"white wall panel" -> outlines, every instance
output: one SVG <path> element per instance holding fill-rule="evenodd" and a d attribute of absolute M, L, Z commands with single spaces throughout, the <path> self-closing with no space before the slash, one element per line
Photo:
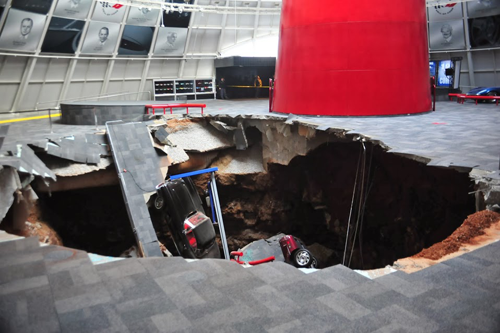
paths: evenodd
<path fill-rule="evenodd" d="M 46 58 L 41 58 L 37 60 L 37 64 L 35 65 L 31 78 L 32 83 L 34 81 L 39 82 L 37 81 L 42 81 L 45 79 L 49 66 L 50 59 Z"/>
<path fill-rule="evenodd" d="M 70 59 L 59 59 L 51 58 L 53 59 L 43 58 L 39 58 L 31 76 L 31 81 L 37 81 L 35 82 L 44 81 L 60 81 L 64 80 L 69 64 Z"/>
<path fill-rule="evenodd" d="M 150 65 L 149 72 L 147 77 L 152 79 L 163 78 L 177 78 L 180 62 L 180 60 L 152 60 Z"/>
<path fill-rule="evenodd" d="M 475 73 L 476 85 L 481 86 L 487 86 L 485 87 L 491 86 L 495 86 L 495 78 L 494 73 L 480 73 Z M 477 83 L 480 82 L 479 84 Z"/>
<path fill-rule="evenodd" d="M 127 61 L 115 61 L 113 69 L 111 75 L 110 79 L 123 79 L 127 76 L 125 76 L 125 72 L 127 64 Z"/>
<path fill-rule="evenodd" d="M 19 109 L 22 110 L 35 110 L 35 109 L 37 102 L 38 96 L 40 96 L 40 92 L 42 87 L 42 83 L 37 83 L 35 84 L 29 84 L 26 90 L 26 92 L 19 104 Z"/>
<path fill-rule="evenodd" d="M 52 61 L 50 69 L 47 76 L 49 80 L 64 80 L 71 60 L 69 59 L 52 59 Z M 38 67 L 38 62 L 37 65 Z"/>
<path fill-rule="evenodd" d="M 86 79 L 89 80 L 96 80 L 103 79 L 106 72 L 108 66 L 109 60 L 92 60 L 89 65 L 89 70 L 87 71 L 87 75 Z"/>
<path fill-rule="evenodd" d="M 251 30 L 227 30 L 224 36 L 224 39 L 222 43 L 222 49 L 225 49 L 239 43 L 252 39 L 253 31 Z"/>
<path fill-rule="evenodd" d="M 217 49 L 218 41 L 220 37 L 221 31 L 219 30 L 214 30 L 196 29 L 192 31 L 191 39 L 189 44 L 188 53 L 216 53 Z"/>
<path fill-rule="evenodd" d="M 106 94 L 110 94 L 133 93 L 137 93 L 139 90 L 140 80 L 135 80 L 131 81 L 110 81 L 108 85 L 108 90 Z M 126 95 L 117 97 L 113 97 L 113 99 L 122 99 L 126 100 L 133 99 L 137 96 L 136 94 L 132 95 Z"/>
<path fill-rule="evenodd" d="M 67 95 L 65 99 L 67 100 L 71 99 L 71 100 L 83 97 L 96 96 L 100 95 L 100 91 L 102 86 L 102 82 L 72 82 L 68 90 Z"/>
<path fill-rule="evenodd" d="M 0 75 L 0 82 L 6 82 L 20 81 L 23 75 L 28 59 L 27 57 L 8 57 L 4 63 L 3 67 L 1 68 Z"/>
<path fill-rule="evenodd" d="M 154 98 L 154 91 L 153 80 L 146 80 L 144 87 L 144 90 L 147 91 L 151 91 L 151 95 L 150 99 L 153 100 Z M 147 98 L 146 95 L 144 95 L 145 97 L 143 98 Z"/>
<path fill-rule="evenodd" d="M 83 89 L 83 93 L 80 93 L 79 97 L 97 96 L 101 94 L 101 89 L 103 82 L 101 81 L 97 81 L 95 82 L 86 82 Z"/>
<path fill-rule="evenodd" d="M 214 74 L 214 60 L 212 59 L 209 59 L 205 60 L 199 60 L 198 66 L 198 70 L 196 74 L 197 79 L 198 78 L 211 78 Z"/>
<path fill-rule="evenodd" d="M 143 72 L 145 61 L 137 61 L 131 60 L 133 61 L 128 61 L 125 72 L 125 78 L 128 79 L 139 79 L 140 81 Z"/>
<path fill-rule="evenodd" d="M 460 76 L 460 86 L 463 92 L 466 92 L 470 90 L 470 78 L 468 73 L 462 73 Z"/>
<path fill-rule="evenodd" d="M 184 67 L 184 74 L 183 76 L 187 78 L 195 78 L 197 70 L 198 64 L 198 60 L 187 60 Z"/>
<path fill-rule="evenodd" d="M 485 70 L 489 70 L 493 71 L 494 67 L 494 55 L 492 51 L 484 51 L 480 52 L 472 52 L 472 56 L 474 65 L 474 70 L 479 71 Z"/>
<path fill-rule="evenodd" d="M 14 102 L 15 96 L 19 87 L 19 84 L 1 84 L 0 82 L 0 96 L 1 100 L 0 107 L 0 112 L 8 112 L 11 110 L 13 102 Z"/>
<path fill-rule="evenodd" d="M 63 83 L 45 83 L 39 92 L 38 101 L 38 109 L 42 109 L 47 108 L 54 107 L 58 105 L 57 101 L 59 98 Z"/>
<path fill-rule="evenodd" d="M 210 14 L 204 13 L 203 16 L 201 14 L 196 16 L 196 24 L 194 25 L 199 25 L 204 24 L 202 25 L 209 26 L 220 27 L 223 15 L 221 14 Z"/>
<path fill-rule="evenodd" d="M 227 23 L 226 27 L 242 27 L 253 28 L 255 24 L 255 16 L 253 15 L 236 15 L 236 22 L 235 19 L 235 15 L 233 14 L 228 14 L 227 17 Z"/>
<path fill-rule="evenodd" d="M 72 80 L 85 80 L 86 76 L 87 76 L 87 72 L 90 61 L 91 60 L 78 60 L 76 64 L 74 72 L 72 78 Z"/>

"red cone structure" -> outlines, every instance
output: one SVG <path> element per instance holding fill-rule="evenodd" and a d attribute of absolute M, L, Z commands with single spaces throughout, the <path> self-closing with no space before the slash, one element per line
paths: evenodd
<path fill-rule="evenodd" d="M 310 2 L 299 0 L 283 0 L 280 33 L 279 55 L 277 61 L 275 91 L 273 106 L 274 112 L 314 115 L 341 115 L 352 116 L 404 114 L 426 112 L 431 110 L 425 0 L 388 1 L 358 0 L 354 1 L 336 0 L 317 0 Z"/>

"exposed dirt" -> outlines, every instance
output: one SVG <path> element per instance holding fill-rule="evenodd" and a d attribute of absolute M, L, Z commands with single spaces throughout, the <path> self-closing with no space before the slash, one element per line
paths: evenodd
<path fill-rule="evenodd" d="M 171 133 L 174 133 L 181 130 L 186 127 L 192 125 L 192 123 L 199 122 L 199 120 L 195 119 L 183 118 L 181 119 L 172 119 L 168 120 L 167 124 L 169 129 L 167 130 Z"/>
<path fill-rule="evenodd" d="M 437 243 L 430 247 L 411 257 L 403 258 L 398 260 L 393 264 L 393 268 L 403 271 L 407 273 L 412 273 L 436 264 L 475 250 L 496 241 L 500 241 L 500 214 L 488 211 L 482 211 L 471 215 L 465 220 L 462 226 L 446 239 L 442 242 Z"/>
<path fill-rule="evenodd" d="M 267 173 L 247 175 L 217 173 L 220 198 L 230 250 L 236 250 L 255 240 L 271 237 L 280 232 L 294 235 L 300 238 L 309 246 L 316 243 L 333 251 L 322 267 L 340 264 L 343 258 L 351 203 L 360 147 L 360 143 L 331 143 L 322 145 L 306 156 L 294 158 L 288 166 L 269 164 Z M 467 194 L 473 190 L 473 184 L 466 173 L 462 173 L 449 169 L 428 167 L 424 164 L 392 154 L 388 154 L 380 148 L 367 146 L 368 158 L 365 179 L 366 201 L 361 205 L 363 213 L 354 244 L 351 237 L 347 253 L 352 253 L 351 268 L 366 269 L 385 267 L 399 258 L 411 256 L 425 248 L 444 239 L 463 223 L 465 217 L 474 211 L 474 196 Z M 199 177 L 197 181 L 199 188 L 206 188 L 207 177 Z M 359 212 L 355 210 L 351 225 L 350 235 L 354 235 L 356 216 Z"/>
<path fill-rule="evenodd" d="M 456 252 L 465 244 L 477 245 L 478 241 L 476 240 L 477 236 L 484 235 L 486 230 L 493 224 L 500 223 L 500 214 L 492 211 L 482 211 L 468 216 L 464 223 L 447 238 L 441 242 L 437 243 L 413 256 L 412 258 L 425 258 L 433 260 L 437 260 L 448 254 Z"/>
<path fill-rule="evenodd" d="M 37 237 L 40 243 L 43 243 L 51 245 L 57 245 L 62 246 L 63 244 L 61 238 L 55 230 L 46 222 L 42 220 L 38 202 L 32 206 L 28 217 L 26 222 L 22 226 L 21 230 L 15 230 L 11 227 L 11 223 L 6 223 L 2 225 L 6 232 L 20 236 L 25 237 Z"/>

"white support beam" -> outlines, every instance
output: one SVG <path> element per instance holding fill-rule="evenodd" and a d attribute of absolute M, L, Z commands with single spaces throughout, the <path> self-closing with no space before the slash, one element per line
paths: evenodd
<path fill-rule="evenodd" d="M 185 45 L 183 52 L 183 60 L 180 61 L 178 72 L 178 78 L 182 78 L 184 74 L 184 70 L 186 61 L 186 54 L 189 47 L 190 42 L 193 30 L 191 26 L 194 21 L 196 14 L 195 12 L 191 12 L 190 19 L 188 27 L 188 32 Z M 195 0 L 196 4 L 197 0 Z"/>
<path fill-rule="evenodd" d="M 217 55 L 220 55 L 222 48 L 223 41 L 225 37 L 226 28 L 227 22 L 227 13 L 224 13 L 222 18 L 221 27 L 222 28 L 219 40 L 217 47 Z M 227 1 L 225 5 L 227 8 L 229 5 L 229 1 Z"/>
<path fill-rule="evenodd" d="M 254 22 L 253 33 L 252 37 L 254 40 L 257 36 L 257 29 L 259 21 L 259 18 L 260 16 L 258 11 L 256 15 L 255 14 Z M 259 0 L 257 4 L 257 5 L 258 10 L 261 6 L 261 0 Z"/>

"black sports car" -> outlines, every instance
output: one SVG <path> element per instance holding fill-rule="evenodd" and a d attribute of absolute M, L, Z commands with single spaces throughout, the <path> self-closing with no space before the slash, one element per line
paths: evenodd
<path fill-rule="evenodd" d="M 500 96 L 500 87 L 479 87 L 477 88 L 471 89 L 467 94 L 467 95 L 472 96 Z M 494 101 L 496 100 L 491 100 Z"/>
<path fill-rule="evenodd" d="M 154 202 L 154 209 L 160 213 L 155 215 L 159 216 L 160 224 L 166 224 L 170 232 L 176 248 L 179 254 L 185 258 L 220 258 L 220 251 L 216 239 L 215 229 L 210 218 L 205 215 L 201 200 L 191 179 L 187 177 L 181 179 L 169 180 L 157 186 L 156 195 Z"/>

